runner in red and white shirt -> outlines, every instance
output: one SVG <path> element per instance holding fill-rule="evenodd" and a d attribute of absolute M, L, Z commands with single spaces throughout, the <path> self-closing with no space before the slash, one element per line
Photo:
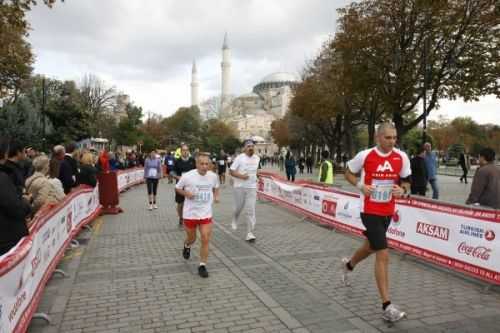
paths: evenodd
<path fill-rule="evenodd" d="M 410 162 L 407 154 L 394 147 L 397 140 L 396 130 L 391 123 L 383 123 L 378 128 L 376 133 L 377 143 L 376 147 L 362 151 L 355 156 L 347 165 L 345 176 L 348 182 L 358 187 L 361 192 L 361 220 L 366 229 L 364 233 L 367 238 L 363 244 L 354 254 L 350 260 L 346 258 L 342 258 L 342 280 L 345 285 L 349 285 L 349 274 L 357 264 L 373 253 L 376 253 L 375 274 L 377 285 L 382 301 L 383 312 L 382 319 L 391 322 L 395 322 L 406 316 L 405 312 L 401 311 L 389 301 L 388 268 L 389 257 L 386 233 L 395 210 L 395 199 L 409 194 L 410 184 L 407 180 L 411 173 Z"/>
<path fill-rule="evenodd" d="M 186 233 L 186 239 L 184 243 L 183 256 L 186 260 L 190 258 L 190 250 L 191 246 L 196 240 L 196 231 L 199 226 L 201 236 L 200 263 L 198 270 L 200 276 L 204 278 L 208 277 L 208 272 L 206 268 L 206 264 L 209 252 L 209 244 L 212 232 L 212 204 L 219 201 L 219 182 L 218 177 L 214 172 L 209 171 L 210 165 L 210 154 L 198 153 L 196 160 L 196 169 L 183 174 L 176 186 L 176 192 L 180 195 L 185 197 L 185 201 L 183 207 L 183 222 Z"/>

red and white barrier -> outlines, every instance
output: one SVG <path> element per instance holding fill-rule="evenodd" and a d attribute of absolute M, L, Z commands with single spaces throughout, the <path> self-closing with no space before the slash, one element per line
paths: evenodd
<path fill-rule="evenodd" d="M 97 217 L 101 210 L 98 187 L 94 188 L 81 186 L 68 194 L 62 202 L 54 206 L 45 206 L 36 215 L 30 228 L 30 235 L 25 237 L 12 249 L 7 253 L 0 257 L 0 333 L 25 332 L 41 299 L 44 288 L 63 256 L 72 239 L 76 237 L 83 226 L 89 223 Z M 143 182 L 143 169 L 131 169 L 118 172 L 119 186 L 119 192 L 129 187 Z"/>
<path fill-rule="evenodd" d="M 144 168 L 132 168 L 134 169 L 123 170 L 119 170 L 117 173 L 118 191 L 121 192 L 133 186 L 140 184 L 144 182 Z"/>
<path fill-rule="evenodd" d="M 466 206 L 441 203 L 423 198 L 412 198 L 397 201 L 396 210 L 387 234 L 391 247 L 406 253 L 494 284 L 500 284 L 500 211 L 489 210 Z M 328 224 L 349 233 L 361 236 L 364 229 L 360 217 L 360 200 L 358 194 L 320 185 L 305 181 L 290 183 L 273 174 L 265 173 L 259 179 L 258 195 L 322 223 Z"/>

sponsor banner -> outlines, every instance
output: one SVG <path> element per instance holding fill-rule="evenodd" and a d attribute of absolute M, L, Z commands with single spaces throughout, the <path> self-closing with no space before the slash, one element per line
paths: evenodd
<path fill-rule="evenodd" d="M 37 214 L 30 230 L 30 235 L 21 240 L 17 246 L 7 253 L 0 257 L 0 333 L 15 332 L 25 332 L 41 297 L 44 286 L 62 257 L 67 246 L 85 224 L 90 222 L 98 215 L 100 210 L 98 188 L 80 187 L 72 192 L 57 206 L 45 206 Z"/>
<path fill-rule="evenodd" d="M 390 246 L 401 251 L 495 284 L 500 284 L 500 215 L 495 211 L 464 206 L 447 204 L 413 197 L 410 199 L 398 200 L 387 234 Z M 259 195 L 280 205 L 285 206 L 322 223 L 326 223 L 347 232 L 359 235 L 365 230 L 360 218 L 360 195 L 333 188 L 321 186 L 307 181 L 301 181 L 292 184 L 272 174 L 265 174 L 259 178 Z"/>
<path fill-rule="evenodd" d="M 142 168 L 135 168 L 133 169 L 125 170 L 121 170 L 117 172 L 117 176 L 118 188 L 119 192 L 121 192 L 125 190 L 134 185 L 144 182 L 144 169 Z"/>

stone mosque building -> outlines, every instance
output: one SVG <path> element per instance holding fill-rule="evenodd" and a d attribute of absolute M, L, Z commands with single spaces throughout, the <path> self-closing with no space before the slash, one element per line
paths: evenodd
<path fill-rule="evenodd" d="M 233 128 L 237 129 L 241 141 L 252 137 L 257 144 L 257 153 L 270 155 L 276 153 L 279 148 L 272 142 L 271 131 L 271 123 L 275 120 L 282 118 L 287 113 L 292 94 L 292 89 L 300 83 L 300 79 L 296 74 L 285 72 L 270 73 L 254 86 L 251 92 L 235 97 L 230 96 L 230 76 L 231 71 L 230 50 L 226 33 L 224 40 L 222 50 L 221 75 L 221 91 L 220 102 L 218 106 L 218 117 Z M 193 62 L 191 90 L 191 104 L 199 106 L 199 85 L 196 64 Z"/>

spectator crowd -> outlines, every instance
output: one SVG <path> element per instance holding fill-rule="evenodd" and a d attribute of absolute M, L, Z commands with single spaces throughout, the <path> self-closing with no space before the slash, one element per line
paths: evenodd
<path fill-rule="evenodd" d="M 119 151 L 109 152 L 105 149 L 98 153 L 94 150 L 81 149 L 74 143 L 64 145 L 56 145 L 48 155 L 31 147 L 23 147 L 15 140 L 0 137 L 0 256 L 9 251 L 23 237 L 27 235 L 30 224 L 35 214 L 44 206 L 61 202 L 73 189 L 81 185 L 95 187 L 97 183 L 97 173 L 145 166 L 148 159 L 157 158 L 165 169 L 169 182 L 173 182 L 172 171 L 181 158 L 181 149 L 160 155 L 155 151 L 148 155 L 132 151 L 124 153 Z M 336 155 L 331 157 L 327 151 L 323 151 L 317 163 L 311 154 L 298 153 L 296 158 L 292 152 L 261 157 L 261 167 L 276 166 L 285 172 L 289 181 L 295 181 L 296 174 L 312 174 L 314 165 L 319 167 L 318 181 L 328 185 L 334 185 L 334 172 L 344 167 L 348 159 L 348 155 L 342 155 L 339 160 Z M 473 177 L 470 194 L 465 203 L 500 209 L 500 170 L 495 164 L 495 152 L 489 148 L 484 148 L 479 155 L 479 167 Z M 432 188 L 432 199 L 439 199 L 439 188 L 437 179 L 438 157 L 433 151 L 430 143 L 425 143 L 419 150 L 411 154 L 411 194 L 425 196 L 428 188 Z M 212 170 L 218 175 L 220 184 L 225 184 L 226 172 L 231 166 L 237 154 L 232 155 L 222 151 L 211 154 L 210 162 Z M 149 180 L 150 208 L 156 206 L 156 194 L 157 180 Z M 467 172 L 470 166 L 467 155 L 461 154 L 460 165 L 464 171 L 460 181 L 467 181 Z M 192 157 L 196 157 L 198 150 L 194 150 Z"/>

